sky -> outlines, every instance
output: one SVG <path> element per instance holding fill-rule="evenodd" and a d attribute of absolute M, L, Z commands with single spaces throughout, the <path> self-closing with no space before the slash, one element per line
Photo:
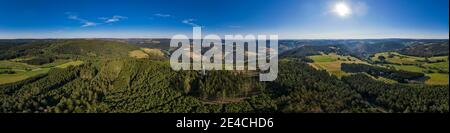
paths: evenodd
<path fill-rule="evenodd" d="M 192 26 L 201 26 L 203 34 L 231 35 L 240 34 L 245 35 L 249 34 L 258 35 L 277 35 L 283 39 L 361 39 L 384 38 L 410 38 L 449 39 L 449 0 L 0 0 L 0 38 L 4 39 L 23 38 L 169 38 L 177 34 L 192 35 Z"/>

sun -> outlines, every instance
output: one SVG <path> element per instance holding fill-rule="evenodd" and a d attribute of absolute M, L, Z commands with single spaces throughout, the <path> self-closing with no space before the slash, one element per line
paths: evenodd
<path fill-rule="evenodd" d="M 342 2 L 340 3 L 335 4 L 334 8 L 334 12 L 338 15 L 342 17 L 345 17 L 351 14 L 351 10 L 349 6 L 345 3 Z"/>

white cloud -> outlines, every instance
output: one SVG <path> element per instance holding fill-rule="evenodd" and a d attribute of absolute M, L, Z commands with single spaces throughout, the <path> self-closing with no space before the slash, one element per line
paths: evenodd
<path fill-rule="evenodd" d="M 74 13 L 67 12 L 66 14 L 68 14 L 68 19 L 79 21 L 81 23 L 82 23 L 81 27 L 87 27 L 96 26 L 100 24 L 95 22 L 94 22 L 81 18 L 76 15 L 72 14 Z"/>
<path fill-rule="evenodd" d="M 98 18 L 104 21 L 102 22 L 104 23 L 95 22 L 82 18 L 75 14 L 71 12 L 64 13 L 68 15 L 68 19 L 75 20 L 81 23 L 82 25 L 79 27 L 90 27 L 97 26 L 101 24 L 105 24 L 117 22 L 121 21 L 125 19 L 127 19 L 127 17 L 123 16 L 115 15 L 111 17 L 104 17 Z"/>
<path fill-rule="evenodd" d="M 197 20 L 190 18 L 190 19 L 186 19 L 182 21 L 182 23 L 187 24 L 194 27 L 199 27 L 199 25 L 193 22 Z"/>
<path fill-rule="evenodd" d="M 154 16 L 166 18 L 168 17 L 172 17 L 171 16 L 170 14 L 166 14 L 156 13 L 158 14 L 154 14 Z"/>
<path fill-rule="evenodd" d="M 127 19 L 127 17 L 116 15 L 115 15 L 111 17 L 103 17 L 98 19 L 104 20 L 104 23 L 111 23 L 118 22 L 124 19 Z"/>
<path fill-rule="evenodd" d="M 97 26 L 98 24 L 99 23 L 92 22 L 86 22 L 80 27 L 84 27 Z"/>

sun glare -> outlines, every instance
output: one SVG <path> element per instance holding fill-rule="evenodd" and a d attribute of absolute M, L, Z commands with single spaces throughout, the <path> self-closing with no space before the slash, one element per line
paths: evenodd
<path fill-rule="evenodd" d="M 345 17 L 351 14 L 351 10 L 347 4 L 342 2 L 343 3 L 337 3 L 334 7 L 334 12 L 338 15 L 342 17 Z"/>

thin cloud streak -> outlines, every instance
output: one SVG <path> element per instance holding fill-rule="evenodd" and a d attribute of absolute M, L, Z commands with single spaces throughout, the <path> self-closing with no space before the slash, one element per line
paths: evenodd
<path fill-rule="evenodd" d="M 189 25 L 193 27 L 199 27 L 201 26 L 193 22 L 197 20 L 190 18 L 190 19 L 186 19 L 181 22 L 188 25 Z"/>
<path fill-rule="evenodd" d="M 127 17 L 118 15 L 114 15 L 114 16 L 107 18 L 109 17 L 103 17 L 99 19 L 104 20 L 104 23 L 111 23 L 118 22 L 122 20 L 129 18 Z"/>
<path fill-rule="evenodd" d="M 100 24 L 95 22 L 94 22 L 81 18 L 80 17 L 69 12 L 67 13 L 65 13 L 69 15 L 68 18 L 69 19 L 78 21 L 83 24 L 80 26 L 82 27 L 87 27 L 96 26 Z"/>
<path fill-rule="evenodd" d="M 173 16 L 169 14 L 165 14 L 157 13 L 158 14 L 154 14 L 154 16 L 166 18 L 171 17 Z"/>

